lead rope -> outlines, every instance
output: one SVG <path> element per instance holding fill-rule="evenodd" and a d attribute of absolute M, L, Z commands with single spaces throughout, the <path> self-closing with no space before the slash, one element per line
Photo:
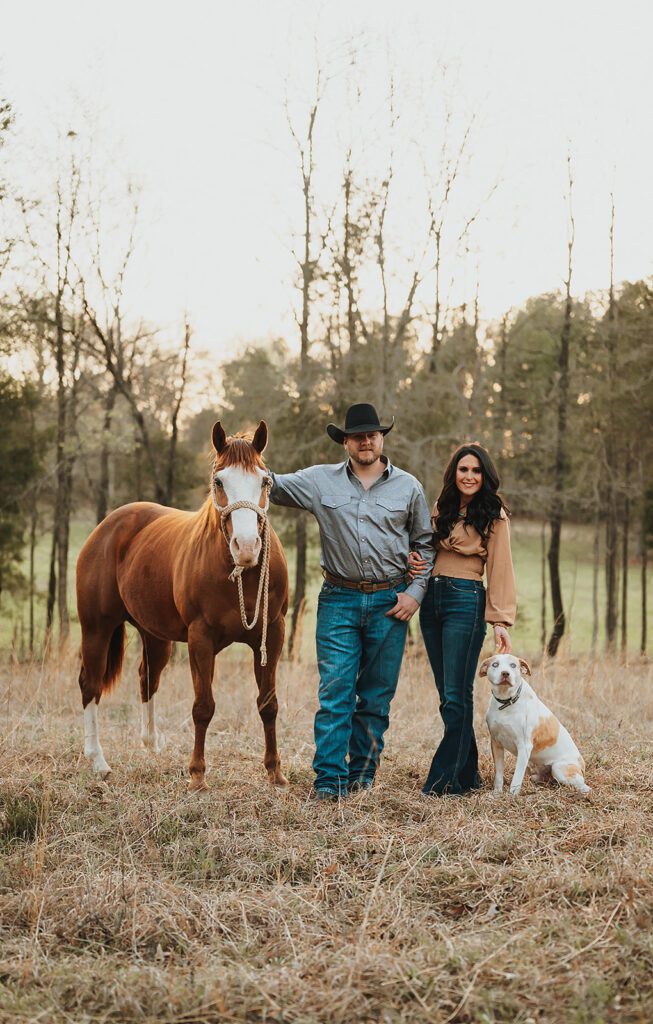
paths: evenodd
<path fill-rule="evenodd" d="M 211 488 L 214 507 L 220 516 L 221 526 L 228 548 L 230 544 L 226 529 L 226 520 L 233 511 L 242 508 L 253 509 L 263 521 L 261 565 L 259 581 L 253 619 L 248 624 L 244 598 L 242 580 L 243 566 L 235 566 L 228 578 L 237 584 L 242 626 L 250 632 L 257 624 L 262 600 L 262 634 L 260 652 L 262 668 L 267 665 L 267 651 L 266 647 L 268 616 L 270 543 L 270 524 L 268 515 L 269 499 L 264 509 L 251 502 L 242 500 L 231 503 L 223 507 L 218 505 L 215 495 L 213 479 Z"/>

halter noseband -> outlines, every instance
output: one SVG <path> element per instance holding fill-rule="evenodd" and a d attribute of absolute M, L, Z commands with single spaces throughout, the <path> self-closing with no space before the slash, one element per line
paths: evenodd
<path fill-rule="evenodd" d="M 217 503 L 215 484 L 215 472 L 211 473 L 211 492 L 213 505 L 220 517 L 220 524 L 228 550 L 230 546 L 230 540 L 227 533 L 226 522 L 233 511 L 242 508 L 253 510 L 262 522 L 262 551 L 260 563 L 260 574 L 253 619 L 248 624 L 244 600 L 242 580 L 243 566 L 235 565 L 228 577 L 230 581 L 237 583 L 242 626 L 249 632 L 257 625 L 262 596 L 263 602 L 262 636 L 260 652 L 262 668 L 267 665 L 266 641 L 268 618 L 270 539 L 270 524 L 268 516 L 270 482 L 266 481 L 263 485 L 267 489 L 266 505 L 262 508 L 253 502 L 242 500 L 232 502 L 223 507 Z"/>

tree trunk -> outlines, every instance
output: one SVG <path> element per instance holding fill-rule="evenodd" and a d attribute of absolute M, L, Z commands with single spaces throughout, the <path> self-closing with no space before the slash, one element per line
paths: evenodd
<path fill-rule="evenodd" d="M 641 523 L 641 625 L 640 654 L 644 657 L 647 651 L 647 560 L 648 550 L 647 546 L 648 542 L 647 529 L 647 511 L 646 500 L 643 504 Z"/>
<path fill-rule="evenodd" d="M 46 628 L 44 642 L 44 647 L 46 650 L 51 646 L 54 614 L 57 592 L 56 566 L 57 562 L 57 530 L 53 523 L 49 568 L 48 589 L 46 608 Z"/>
<path fill-rule="evenodd" d="M 29 566 L 29 652 L 31 657 L 34 653 L 35 631 L 35 557 L 36 539 L 38 520 L 38 506 L 35 494 L 31 507 L 30 516 Z"/>
<path fill-rule="evenodd" d="M 173 410 L 171 421 L 171 434 L 168 449 L 168 462 L 166 478 L 166 487 L 165 504 L 172 506 L 174 499 L 174 482 L 176 453 L 178 441 L 178 419 L 183 400 L 186 384 L 188 358 L 191 334 L 190 325 L 186 321 L 184 336 L 184 342 L 179 389 Z"/>
<path fill-rule="evenodd" d="M 618 368 L 617 359 L 616 310 L 614 291 L 614 202 L 612 202 L 610 236 L 610 281 L 607 317 L 607 372 L 606 376 L 607 402 L 607 424 L 605 436 L 606 485 L 605 489 L 606 519 L 605 581 L 606 585 L 606 649 L 611 652 L 615 650 L 618 616 L 617 562 L 618 546 L 618 508 L 617 498 L 618 462 L 617 433 L 615 404 Z"/>
<path fill-rule="evenodd" d="M 600 514 L 598 500 L 598 496 L 595 495 L 595 503 L 596 511 L 594 531 L 593 554 L 592 581 L 592 620 L 591 653 L 594 658 L 598 648 L 599 626 L 599 612 L 598 597 L 599 577 L 600 555 L 600 537 L 601 533 Z"/>
<path fill-rule="evenodd" d="M 100 523 L 106 516 L 109 505 L 110 471 L 109 459 L 111 430 L 112 419 L 117 395 L 117 387 L 114 381 L 105 397 L 103 428 L 100 458 L 98 492 L 96 511 L 96 522 Z"/>
<path fill-rule="evenodd" d="M 299 653 L 298 646 L 301 618 L 305 609 L 306 579 L 307 544 L 307 533 L 306 518 L 304 514 L 300 513 L 297 518 L 296 523 L 295 539 L 296 555 L 294 598 L 292 610 L 290 641 L 289 649 L 291 657 L 297 657 Z M 302 595 L 298 601 L 297 595 Z"/>
<path fill-rule="evenodd" d="M 547 596 L 546 554 L 546 521 L 543 519 L 541 529 L 541 647 L 543 651 L 546 646 L 547 631 L 546 618 Z"/>
<path fill-rule="evenodd" d="M 621 617 L 621 651 L 625 658 L 627 652 L 628 608 L 628 566 L 629 544 L 630 514 L 630 499 L 627 489 L 624 499 L 623 523 L 622 530 L 622 577 L 621 582 L 622 586 Z M 629 450 L 627 457 L 625 471 L 626 485 L 627 487 L 631 469 L 631 459 Z"/>
<path fill-rule="evenodd" d="M 298 419 L 301 424 L 306 423 L 309 400 L 309 356 L 310 334 L 309 324 L 311 307 L 311 291 L 316 271 L 317 259 L 312 259 L 313 181 L 314 162 L 313 149 L 313 135 L 321 94 L 320 75 L 318 71 L 315 101 L 310 111 L 305 139 L 300 141 L 289 122 L 290 129 L 298 147 L 301 169 L 304 223 L 303 236 L 303 252 L 300 264 L 302 298 L 300 328 L 300 340 Z M 299 621 L 306 601 L 306 523 L 301 516 L 297 522 L 295 535 L 296 551 L 295 587 L 293 599 L 289 645 L 290 657 L 294 655 Z"/>
<path fill-rule="evenodd" d="M 555 657 L 566 626 L 560 580 L 560 549 L 566 464 L 567 428 L 567 412 L 569 381 L 569 359 L 572 312 L 571 286 L 574 233 L 574 222 L 571 210 L 571 195 L 572 189 L 571 162 L 568 158 L 569 180 L 570 232 L 568 243 L 568 261 L 565 306 L 558 361 L 558 392 L 556 449 L 553 476 L 553 492 L 550 516 L 550 536 L 549 561 L 553 618 L 553 625 L 547 648 L 548 656 Z"/>

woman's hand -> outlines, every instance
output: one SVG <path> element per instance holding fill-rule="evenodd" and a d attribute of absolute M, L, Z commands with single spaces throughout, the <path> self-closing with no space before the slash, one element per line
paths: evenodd
<path fill-rule="evenodd" d="M 426 562 L 417 551 L 410 551 L 408 557 L 408 569 L 407 571 L 411 581 L 423 572 L 426 567 Z"/>
<path fill-rule="evenodd" d="M 495 645 L 496 653 L 503 654 L 510 654 L 512 649 L 510 636 L 506 627 L 500 624 L 495 624 L 494 629 Z"/>

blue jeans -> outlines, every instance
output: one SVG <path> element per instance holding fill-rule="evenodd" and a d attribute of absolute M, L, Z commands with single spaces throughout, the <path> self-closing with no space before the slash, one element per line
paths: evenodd
<path fill-rule="evenodd" d="M 407 633 L 407 623 L 384 614 L 396 604 L 397 593 L 406 589 L 403 582 L 396 588 L 368 594 L 324 582 L 318 600 L 316 640 L 319 675 L 319 708 L 316 714 L 314 730 L 316 750 L 313 763 L 316 787 L 344 796 L 350 783 L 371 784 L 378 766 L 389 721 L 389 707 L 396 690 Z"/>
<path fill-rule="evenodd" d="M 461 793 L 480 787 L 481 781 L 478 772 L 478 754 L 473 727 L 473 689 L 478 660 L 485 635 L 485 589 L 482 583 L 472 580 L 437 576 L 430 579 L 426 596 L 420 608 L 420 624 L 440 699 L 440 712 L 444 725 L 444 734 L 435 754 L 422 792 L 432 794 Z"/>

